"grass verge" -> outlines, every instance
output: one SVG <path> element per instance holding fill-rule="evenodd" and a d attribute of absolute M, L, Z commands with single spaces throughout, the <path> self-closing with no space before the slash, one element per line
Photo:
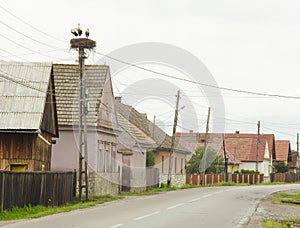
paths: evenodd
<path fill-rule="evenodd" d="M 33 206 L 29 206 L 31 205 L 21 208 L 15 207 L 11 210 L 7 210 L 0 212 L 0 221 L 9 220 L 16 220 L 30 218 L 37 218 L 42 217 L 48 215 L 71 211 L 73 210 L 86 208 L 107 202 L 123 198 L 122 196 L 121 196 L 102 195 L 104 196 L 92 196 L 93 200 L 86 202 L 79 202 L 76 199 L 72 202 L 64 206 L 60 207 L 55 207 Z"/>
<path fill-rule="evenodd" d="M 279 193 L 278 192 L 272 200 L 272 203 L 277 204 L 284 204 L 295 205 L 299 205 L 300 199 L 300 192 L 299 190 L 289 194 L 283 192 Z M 300 217 L 297 218 L 296 218 L 285 220 L 275 220 L 267 219 L 262 222 L 262 227 L 265 228 L 285 228 L 292 227 L 292 225 L 299 224 L 300 222 Z"/>

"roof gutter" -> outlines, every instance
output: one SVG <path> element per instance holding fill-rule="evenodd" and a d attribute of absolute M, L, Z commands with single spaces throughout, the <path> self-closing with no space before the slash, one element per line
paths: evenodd
<path fill-rule="evenodd" d="M 41 135 L 41 130 L 39 129 L 37 130 L 28 130 L 30 131 L 22 130 L 0 130 L 0 133 L 22 133 L 27 134 L 25 133 L 29 134 L 27 133 L 32 134 L 37 134 L 38 137 L 44 142 L 48 145 L 50 146 L 52 145 L 51 142 L 50 142 Z"/>

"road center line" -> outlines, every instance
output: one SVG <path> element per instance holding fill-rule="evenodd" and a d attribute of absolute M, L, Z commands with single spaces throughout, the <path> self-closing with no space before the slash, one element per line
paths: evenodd
<path fill-rule="evenodd" d="M 212 196 L 212 194 L 208 194 L 206 195 L 205 195 L 201 198 L 206 198 Z"/>
<path fill-rule="evenodd" d="M 167 210 L 173 209 L 180 206 L 184 205 L 184 203 L 181 203 L 177 204 L 167 208 Z"/>
<path fill-rule="evenodd" d="M 134 219 L 136 221 L 149 217 L 156 214 L 160 213 L 160 211 L 157 211 L 143 216 L 138 217 Z"/>
<path fill-rule="evenodd" d="M 196 201 L 201 200 L 202 197 L 198 197 L 200 198 L 198 198 L 193 199 L 187 202 L 192 203 Z"/>
<path fill-rule="evenodd" d="M 116 228 L 124 225 L 122 224 L 117 224 L 109 227 L 110 228 Z"/>

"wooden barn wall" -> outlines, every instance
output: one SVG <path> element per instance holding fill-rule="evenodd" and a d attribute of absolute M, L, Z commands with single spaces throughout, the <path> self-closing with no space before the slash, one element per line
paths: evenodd
<path fill-rule="evenodd" d="M 19 133 L 21 134 L 13 133 L 0 133 L 0 170 L 10 170 L 10 164 L 22 163 L 28 165 L 28 170 L 34 171 L 32 170 L 38 171 L 42 170 L 42 164 L 46 165 L 45 166 L 45 171 L 50 170 L 51 154 L 51 146 L 48 145 L 39 138 L 38 139 L 37 134 L 33 134 Z M 51 141 L 51 136 L 47 133 L 43 133 L 43 136 L 49 141 Z"/>
<path fill-rule="evenodd" d="M 41 138 L 36 137 L 35 141 L 34 158 L 35 156 L 34 162 L 35 160 L 34 166 L 34 170 L 37 171 L 41 171 L 42 169 L 42 165 L 44 165 L 45 171 L 49 171 L 51 168 L 51 156 L 52 146 L 47 145 L 45 142 L 40 139 Z M 52 138 L 52 136 L 48 133 L 43 132 L 42 135 L 47 141 L 51 142 Z"/>
<path fill-rule="evenodd" d="M 56 136 L 58 132 L 57 125 L 57 124 L 56 103 L 53 94 L 53 84 L 52 80 L 50 80 L 47 97 L 46 96 L 46 101 L 44 111 L 41 127 L 42 130 L 51 134 L 54 136 Z"/>

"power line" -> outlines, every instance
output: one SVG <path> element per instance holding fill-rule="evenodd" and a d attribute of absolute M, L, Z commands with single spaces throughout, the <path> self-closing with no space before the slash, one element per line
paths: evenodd
<path fill-rule="evenodd" d="M 218 89 L 229 91 L 233 92 L 242 93 L 260 96 L 264 96 L 280 98 L 296 99 L 300 99 L 300 96 L 283 95 L 277 94 L 270 94 L 258 92 L 249 91 L 236 89 L 226 87 L 222 87 L 208 84 L 197 82 L 189 79 L 181 78 L 168 74 L 153 70 L 131 63 L 112 57 L 97 51 L 95 53 L 99 54 L 113 60 L 142 70 L 158 75 L 174 79 L 191 83 L 208 87 Z"/>
<path fill-rule="evenodd" d="M 1 9 L 15 18 L 19 21 L 28 26 L 36 31 L 41 33 L 46 36 L 61 42 L 64 43 L 69 43 L 66 41 L 62 40 L 47 33 L 46 33 L 43 31 L 33 26 L 17 16 L 3 7 L 3 6 L 0 5 L 0 7 Z"/>
<path fill-rule="evenodd" d="M 19 59 L 23 60 L 28 61 L 28 60 L 22 57 L 20 57 L 16 55 L 15 55 L 12 53 L 8 51 L 1 48 L 0 49 L 0 50 L 10 55 L 10 56 L 1 56 L 10 60 L 12 59 L 8 58 L 11 56 L 19 58 Z"/>
<path fill-rule="evenodd" d="M 0 20 L 0 23 L 5 26 L 19 34 L 33 41 L 45 46 L 52 48 L 58 48 L 56 47 L 55 47 L 46 43 L 42 42 L 31 37 L 21 32 L 7 24 Z"/>

